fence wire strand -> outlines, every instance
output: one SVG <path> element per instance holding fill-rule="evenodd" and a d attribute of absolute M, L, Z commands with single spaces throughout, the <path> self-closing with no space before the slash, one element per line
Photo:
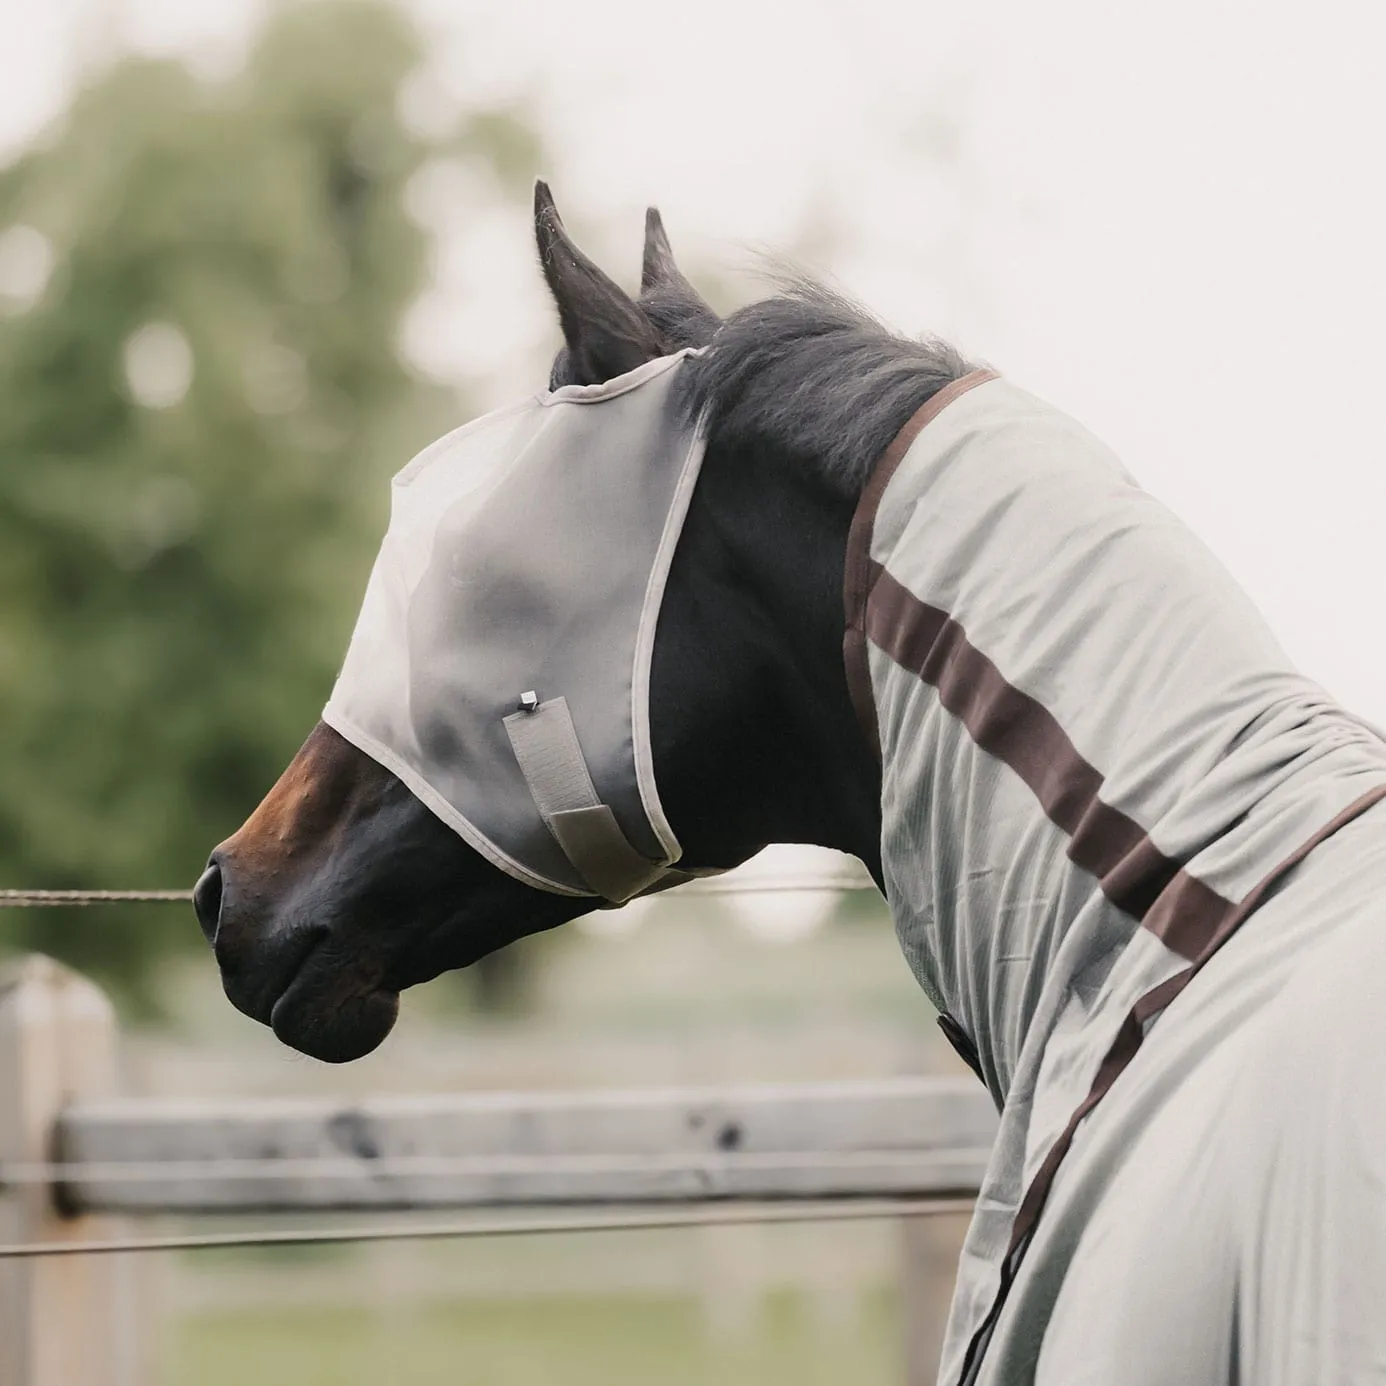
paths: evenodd
<path fill-rule="evenodd" d="M 923 1175 L 936 1166 L 986 1165 L 988 1147 L 862 1148 L 836 1151 L 768 1150 L 720 1154 L 684 1152 L 553 1155 L 384 1155 L 367 1158 L 292 1156 L 69 1161 L 63 1162 L 0 1161 L 0 1190 L 37 1185 L 62 1185 L 79 1188 L 95 1185 L 202 1183 L 209 1180 L 228 1184 L 303 1180 L 365 1183 L 378 1188 L 392 1181 L 435 1178 L 516 1179 L 539 1176 L 622 1178 L 667 1175 L 698 1179 L 711 1188 L 713 1180 L 761 1172 L 844 1177 L 865 1172 Z"/>
<path fill-rule="evenodd" d="M 145 1252 L 431 1240 L 647 1230 L 718 1225 L 838 1222 L 927 1217 L 972 1212 L 973 1198 L 946 1197 L 925 1199 L 865 1199 L 812 1203 L 731 1204 L 612 1214 L 586 1214 L 564 1217 L 480 1218 L 440 1223 L 258 1231 L 0 1244 L 0 1261 L 9 1260 Z"/>
<path fill-rule="evenodd" d="M 12 907 L 82 907 L 118 903 L 191 903 L 192 890 L 56 890 L 0 889 L 0 908 Z"/>
<path fill-rule="evenodd" d="M 730 896 L 769 893 L 823 893 L 875 891 L 877 887 L 865 870 L 847 868 L 819 875 L 784 877 L 751 875 L 701 878 L 678 887 L 670 893 L 682 896 Z M 0 908 L 37 907 L 83 907 L 129 903 L 191 903 L 193 890 L 61 890 L 0 888 Z"/>

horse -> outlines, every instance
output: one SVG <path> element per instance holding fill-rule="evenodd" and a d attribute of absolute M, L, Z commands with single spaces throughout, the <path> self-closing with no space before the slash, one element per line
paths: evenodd
<path fill-rule="evenodd" d="M 659 388 L 669 430 L 696 439 L 701 459 L 663 579 L 647 674 L 648 743 L 670 850 L 657 860 L 626 805 L 540 811 L 555 861 L 568 811 L 607 834 L 564 885 L 490 848 L 407 765 L 328 710 L 257 810 L 211 856 L 194 901 L 231 1003 L 301 1052 L 338 1063 L 369 1053 L 391 1030 L 403 989 L 600 906 L 741 863 L 770 842 L 814 843 L 858 856 L 887 897 L 903 949 L 950 1037 L 997 1102 L 1000 1130 L 963 1253 L 939 1379 L 949 1383 L 1314 1383 L 1380 1380 L 1386 1366 L 1386 1102 L 1382 1098 L 1386 947 L 1373 904 L 1386 877 L 1386 748 L 1380 734 L 1298 673 L 1221 565 L 1084 428 L 938 340 L 900 338 L 842 295 L 802 278 L 721 320 L 678 268 L 657 210 L 647 213 L 640 291 L 630 296 L 574 244 L 542 182 L 535 196 L 535 242 L 564 340 L 537 408 Z M 558 705 L 519 688 L 517 707 L 497 707 L 521 763 L 533 715 Z M 544 744 L 586 767 L 570 724 Z M 613 560 L 597 531 L 586 550 L 593 574 Z M 447 443 L 426 464 L 447 480 Z M 486 663 L 484 648 L 437 653 Z"/>

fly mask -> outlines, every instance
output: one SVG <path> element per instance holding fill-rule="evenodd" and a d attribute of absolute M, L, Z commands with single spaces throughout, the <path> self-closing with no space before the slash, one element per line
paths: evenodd
<path fill-rule="evenodd" d="M 324 722 L 389 770 L 471 846 L 515 879 L 547 891 L 616 903 L 688 878 L 671 868 L 682 852 L 658 800 L 650 739 L 649 684 L 655 632 L 667 576 L 702 460 L 705 445 L 698 427 L 685 421 L 675 396 L 684 354 L 658 359 L 601 385 L 565 387 L 484 416 L 430 445 L 394 478 L 390 522 Z"/>

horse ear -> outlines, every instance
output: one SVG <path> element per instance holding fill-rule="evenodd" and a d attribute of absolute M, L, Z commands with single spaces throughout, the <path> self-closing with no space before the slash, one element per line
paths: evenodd
<path fill-rule="evenodd" d="M 658 209 L 652 206 L 646 211 L 641 293 L 646 294 L 657 288 L 674 287 L 695 299 L 700 297 L 678 267 Z"/>
<path fill-rule="evenodd" d="M 534 211 L 536 240 L 543 273 L 555 301 L 569 356 L 569 374 L 572 383 L 596 384 L 617 376 L 663 354 L 657 333 L 633 300 L 573 243 L 560 219 L 547 184 L 538 180 L 535 187 Z"/>

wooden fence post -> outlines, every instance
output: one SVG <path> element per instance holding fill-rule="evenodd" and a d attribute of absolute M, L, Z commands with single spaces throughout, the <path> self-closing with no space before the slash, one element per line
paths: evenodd
<path fill-rule="evenodd" d="M 111 1097 L 116 1085 L 116 1022 L 110 1002 L 95 985 L 45 956 L 19 958 L 0 974 L 0 1180 L 6 1164 L 41 1164 L 54 1159 L 53 1137 L 59 1112 L 71 1099 Z M 0 1261 L 0 1386 L 136 1386 L 140 1365 L 137 1349 L 138 1316 L 130 1258 L 102 1255 Z M 63 1217 L 55 1205 L 51 1185 L 20 1179 L 11 1187 L 0 1186 L 0 1242 L 83 1240 L 120 1235 L 122 1221 L 108 1216 Z"/>

